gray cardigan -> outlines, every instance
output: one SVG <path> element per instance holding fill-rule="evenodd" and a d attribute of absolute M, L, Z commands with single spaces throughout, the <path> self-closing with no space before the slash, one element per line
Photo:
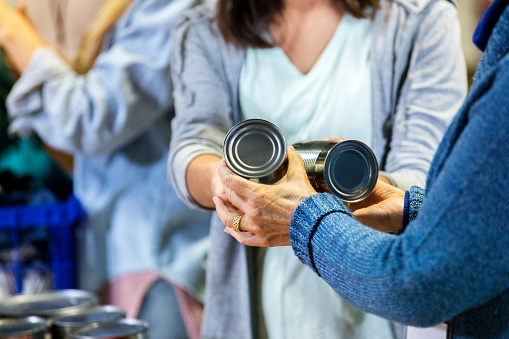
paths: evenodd
<path fill-rule="evenodd" d="M 373 150 L 378 159 L 384 158 L 386 141 L 383 125 L 389 125 L 392 136 L 387 160 L 383 169 L 394 184 L 404 189 L 414 185 L 424 185 L 431 161 L 444 132 L 466 95 L 466 76 L 464 60 L 461 48 L 459 23 L 456 10 L 451 3 L 441 0 L 384 0 L 374 19 L 373 32 L 372 61 L 374 120 Z M 222 145 L 225 134 L 233 124 L 239 121 L 238 82 L 243 60 L 243 50 L 223 40 L 215 23 L 214 9 L 203 5 L 188 12 L 181 24 L 173 32 L 173 40 L 176 44 L 172 64 L 176 116 L 172 123 L 173 131 L 168 166 L 169 177 L 181 199 L 190 205 L 199 208 L 187 191 L 185 180 L 186 169 L 191 160 L 200 154 L 215 154 L 222 157 Z M 211 227 L 211 249 L 208 260 L 205 310 L 202 336 L 206 338 L 249 338 L 256 335 L 251 329 L 256 314 L 248 298 L 253 292 L 252 283 L 256 278 L 252 263 L 253 249 L 240 244 L 222 231 L 223 225 L 215 214 Z M 393 110 L 393 118 L 388 120 Z"/>

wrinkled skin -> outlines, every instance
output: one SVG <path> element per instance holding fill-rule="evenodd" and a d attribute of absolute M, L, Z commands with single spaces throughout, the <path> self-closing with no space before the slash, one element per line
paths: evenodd
<path fill-rule="evenodd" d="M 235 174 L 228 168 L 223 159 L 219 168 L 219 175 L 224 186 L 225 192 L 224 196 L 214 198 L 216 209 L 221 219 L 226 226 L 225 231 L 236 238 L 240 242 L 247 245 L 269 247 L 290 245 L 289 225 L 294 211 L 303 200 L 316 192 L 310 184 L 303 166 L 302 158 L 290 147 L 288 153 L 289 166 L 286 175 L 279 181 L 272 185 L 257 184 L 247 180 Z M 236 232 L 232 230 L 233 220 L 237 214 L 244 214 L 239 228 L 245 232 Z M 231 203 L 234 207 L 229 207 L 227 202 Z"/>
<path fill-rule="evenodd" d="M 232 236 L 240 243 L 251 246 L 269 247 L 290 245 L 290 225 L 293 213 L 299 204 L 308 197 L 317 193 L 311 185 L 307 177 L 301 156 L 294 151 L 292 147 L 288 147 L 288 171 L 282 179 L 273 185 L 267 185 L 254 183 L 233 173 L 222 159 L 219 166 L 218 173 L 224 187 L 224 193 L 213 198 L 219 216 L 226 227 L 224 231 Z M 405 192 L 379 180 L 373 192 L 363 201 L 347 205 L 357 219 L 366 225 L 385 232 L 395 232 L 401 228 Z M 243 215 L 240 224 L 241 232 L 234 232 L 233 227 L 233 220 L 238 215 Z"/>

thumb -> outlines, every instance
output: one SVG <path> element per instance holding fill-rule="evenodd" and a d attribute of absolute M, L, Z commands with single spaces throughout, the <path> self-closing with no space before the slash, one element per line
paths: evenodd
<path fill-rule="evenodd" d="M 307 174 L 306 174 L 303 160 L 300 154 L 297 153 L 293 147 L 294 146 L 289 146 L 291 147 L 288 147 L 287 155 L 288 159 L 288 175 L 290 176 L 299 175 L 303 175 L 307 178 Z"/>

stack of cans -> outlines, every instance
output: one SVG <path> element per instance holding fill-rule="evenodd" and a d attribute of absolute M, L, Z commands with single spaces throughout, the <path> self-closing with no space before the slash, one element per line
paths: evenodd
<path fill-rule="evenodd" d="M 136 319 L 125 319 L 126 315 L 125 311 L 117 307 L 109 305 L 98 306 L 98 300 L 96 296 L 86 291 L 78 290 L 62 290 L 45 293 L 29 295 L 16 295 L 0 301 L 0 338 L 13 339 L 94 339 L 104 338 L 119 339 L 148 339 L 148 324 Z"/>

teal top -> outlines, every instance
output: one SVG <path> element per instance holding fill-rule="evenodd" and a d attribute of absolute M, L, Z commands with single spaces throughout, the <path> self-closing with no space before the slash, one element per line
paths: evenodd
<path fill-rule="evenodd" d="M 49 185 L 61 185 L 62 187 L 56 189 L 64 191 L 69 187 L 70 178 L 58 167 L 42 148 L 42 144 L 38 137 L 34 136 L 25 139 L 8 135 L 8 119 L 5 105 L 5 101 L 10 91 L 16 80 L 14 73 L 6 63 L 3 51 L 0 54 L 0 171 L 8 171 L 18 177 L 31 176 L 31 190 L 38 190 Z"/>
<path fill-rule="evenodd" d="M 371 35 L 371 20 L 357 19 L 347 13 L 342 19 L 331 39 L 309 72 L 303 75 L 280 48 L 246 50 L 240 76 L 239 95 L 243 119 L 260 118 L 270 120 L 281 128 L 289 145 L 298 141 L 319 140 L 328 137 L 341 136 L 345 138 L 361 140 L 368 145 L 372 145 L 373 116 L 370 59 Z M 257 272 L 261 272 L 258 284 L 258 300 L 261 334 L 271 338 L 393 338 L 394 332 L 390 321 L 366 313 L 352 306 L 339 296 L 327 283 L 306 266 L 294 255 L 291 247 L 277 247 L 257 251 Z"/>

